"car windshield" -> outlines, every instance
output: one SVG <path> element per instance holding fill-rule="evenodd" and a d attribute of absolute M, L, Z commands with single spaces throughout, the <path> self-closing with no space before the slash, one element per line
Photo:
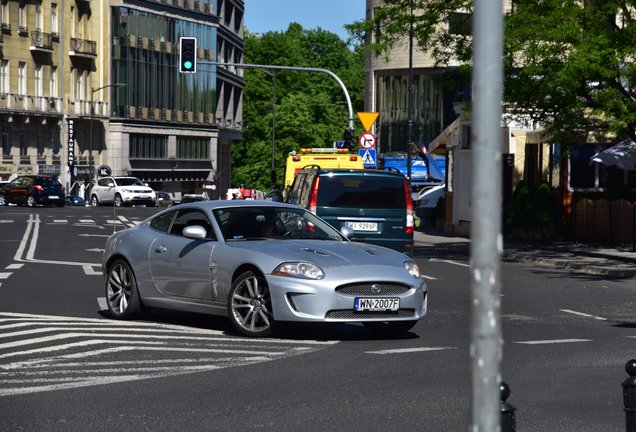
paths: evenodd
<path fill-rule="evenodd" d="M 373 208 L 377 209 L 384 208 L 406 208 L 406 199 L 404 191 L 404 182 L 402 178 L 397 177 L 354 175 L 344 175 L 320 176 L 320 186 L 318 190 L 317 205 L 321 207 L 356 208 Z"/>
<path fill-rule="evenodd" d="M 245 206 L 215 209 L 213 214 L 222 230 L 225 241 L 275 239 L 307 239 L 345 241 L 347 239 L 330 225 L 306 210 L 298 208 Z"/>
<path fill-rule="evenodd" d="M 117 178 L 116 181 L 119 186 L 144 186 L 144 185 L 139 179 L 135 178 Z"/>

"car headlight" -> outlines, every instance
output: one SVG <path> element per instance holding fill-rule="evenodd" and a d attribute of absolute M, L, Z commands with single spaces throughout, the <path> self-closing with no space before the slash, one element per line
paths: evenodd
<path fill-rule="evenodd" d="M 273 274 L 279 276 L 293 277 L 307 279 L 312 279 L 316 280 L 324 278 L 324 272 L 320 267 L 308 262 L 287 262 L 278 266 L 272 273 Z"/>
<path fill-rule="evenodd" d="M 406 261 L 405 263 L 404 261 L 404 266 L 408 273 L 411 275 L 416 278 L 420 278 L 421 276 L 420 271 L 418 266 L 415 262 L 411 261 Z"/>

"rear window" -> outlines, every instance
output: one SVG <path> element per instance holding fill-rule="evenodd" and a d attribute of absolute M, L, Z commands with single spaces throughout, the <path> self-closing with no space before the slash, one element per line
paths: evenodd
<path fill-rule="evenodd" d="M 396 177 L 372 176 L 321 176 L 317 199 L 317 206 L 321 207 L 372 208 L 376 209 L 385 208 L 406 208 L 406 202 L 404 180 Z"/>
<path fill-rule="evenodd" d="M 60 185 L 60 182 L 56 179 L 58 178 L 50 177 L 39 177 L 35 179 L 35 184 L 42 185 L 51 186 L 55 186 Z"/>

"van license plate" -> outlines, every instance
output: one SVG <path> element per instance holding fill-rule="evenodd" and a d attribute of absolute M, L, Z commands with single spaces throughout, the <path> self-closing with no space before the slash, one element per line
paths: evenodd
<path fill-rule="evenodd" d="M 352 228 L 355 231 L 377 231 L 377 223 L 375 222 L 345 222 L 345 226 Z"/>
<path fill-rule="evenodd" d="M 354 311 L 395 311 L 399 310 L 400 298 L 354 298 Z"/>

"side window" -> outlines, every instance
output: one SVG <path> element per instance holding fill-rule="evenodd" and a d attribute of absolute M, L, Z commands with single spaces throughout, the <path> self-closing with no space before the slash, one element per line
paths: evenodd
<path fill-rule="evenodd" d="M 188 226 L 197 225 L 204 227 L 207 233 L 205 238 L 216 240 L 213 228 L 209 220 L 205 214 L 199 210 L 195 209 L 183 209 L 178 212 L 170 230 L 170 234 L 181 236 L 184 228 Z"/>
<path fill-rule="evenodd" d="M 150 223 L 150 227 L 160 232 L 167 233 L 171 223 L 176 213 L 177 212 L 171 212 L 164 214 L 153 219 Z"/>

